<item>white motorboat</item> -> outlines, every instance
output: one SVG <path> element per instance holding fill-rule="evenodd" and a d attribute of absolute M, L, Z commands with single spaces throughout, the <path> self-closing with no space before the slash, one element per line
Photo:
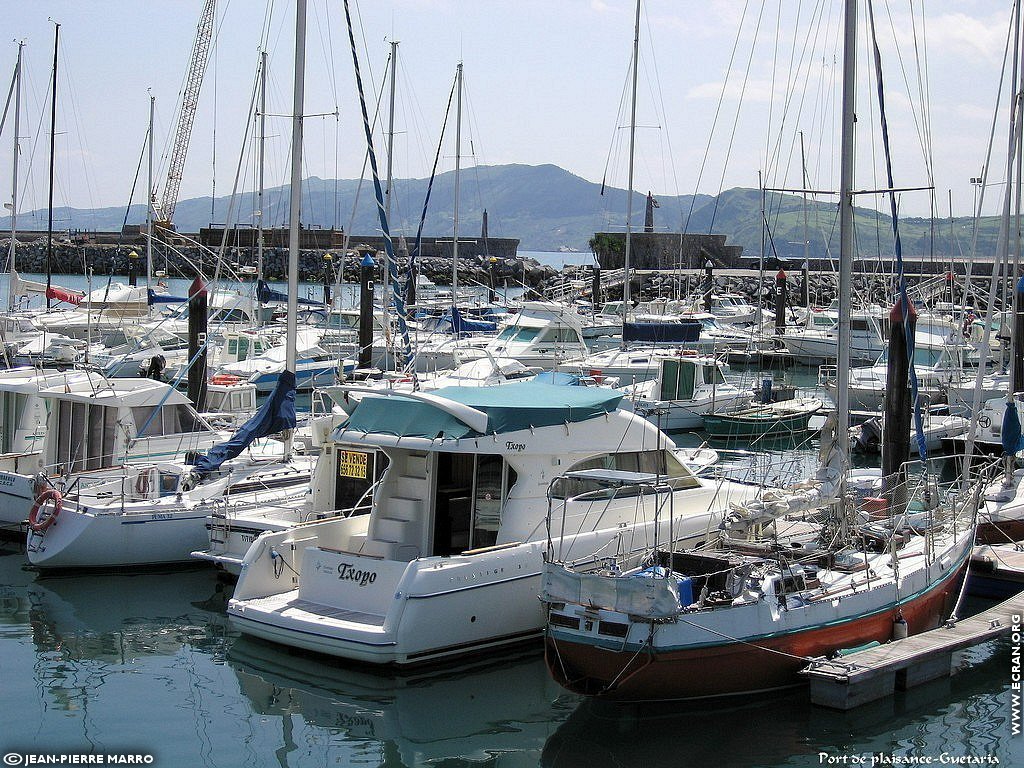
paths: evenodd
<path fill-rule="evenodd" d="M 248 550 L 228 613 L 242 632 L 286 645 L 376 664 L 408 665 L 442 659 L 538 637 L 545 618 L 536 598 L 546 539 L 547 488 L 552 476 L 568 468 L 578 472 L 565 543 L 579 559 L 596 559 L 625 543 L 655 537 L 655 525 L 635 525 L 639 512 L 656 501 L 645 494 L 613 498 L 585 475 L 596 468 L 655 472 L 673 487 L 674 515 L 665 515 L 658 525 L 691 541 L 701 541 L 716 527 L 729 503 L 750 497 L 756 490 L 749 486 L 698 479 L 675 456 L 673 443 L 646 420 L 618 407 L 622 395 L 606 388 L 561 386 L 531 382 L 492 387 L 448 388 L 429 393 L 365 396 L 347 421 L 335 428 L 323 450 L 311 493 L 314 506 L 323 495 L 332 501 L 339 478 L 369 478 L 371 457 L 382 453 L 388 464 L 374 490 L 371 514 L 300 524 L 286 531 L 261 534 Z"/>
<path fill-rule="evenodd" d="M 656 358 L 657 366 L 654 377 L 640 383 L 623 387 L 624 401 L 637 412 L 656 422 L 663 430 L 697 429 L 702 426 L 705 415 L 735 412 L 750 405 L 753 393 L 748 389 L 742 389 L 726 380 L 721 363 L 713 358 L 678 354 L 662 354 Z"/>

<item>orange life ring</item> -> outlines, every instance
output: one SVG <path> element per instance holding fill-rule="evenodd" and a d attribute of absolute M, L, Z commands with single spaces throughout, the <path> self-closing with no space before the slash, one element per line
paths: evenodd
<path fill-rule="evenodd" d="M 217 374 L 212 377 L 211 382 L 212 384 L 221 385 L 232 385 L 240 383 L 242 379 L 239 376 L 230 374 Z"/>
<path fill-rule="evenodd" d="M 45 489 L 36 497 L 28 518 L 29 527 L 34 531 L 41 533 L 54 524 L 62 509 L 62 497 L 60 491 L 53 487 Z M 45 516 L 40 514 L 49 500 L 54 502 L 53 511 Z"/>

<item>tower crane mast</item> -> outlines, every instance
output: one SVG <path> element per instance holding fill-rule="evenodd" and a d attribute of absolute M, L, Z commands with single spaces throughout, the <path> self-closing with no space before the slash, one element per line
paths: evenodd
<path fill-rule="evenodd" d="M 158 203 L 154 189 L 153 204 L 157 227 L 163 230 L 171 230 L 173 218 L 181 182 L 200 91 L 209 58 L 209 51 L 214 26 L 216 0 L 206 0 L 199 21 L 182 95 L 182 101 L 174 138 L 174 142 L 163 191 Z"/>

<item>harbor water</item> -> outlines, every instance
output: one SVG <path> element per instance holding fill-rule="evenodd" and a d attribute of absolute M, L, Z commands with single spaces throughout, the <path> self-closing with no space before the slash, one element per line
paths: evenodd
<path fill-rule="evenodd" d="M 156 766 L 420 766 L 560 766 L 576 768 L 675 766 L 802 766 L 851 764 L 828 761 L 853 756 L 903 763 L 914 757 L 952 758 L 993 757 L 1002 765 L 1024 765 L 1024 740 L 1011 732 L 1011 639 L 1005 637 L 970 650 L 958 660 L 964 672 L 843 714 L 810 706 L 806 689 L 701 706 L 664 704 L 623 707 L 590 702 L 562 690 L 549 679 L 538 646 L 492 657 L 469 666 L 398 677 L 286 650 L 238 636 L 223 613 L 230 590 L 211 570 L 41 577 L 26 569 L 18 547 L 0 548 L 0 704 L 3 708 L 0 750 L 4 755 L 83 754 L 149 755 Z"/>

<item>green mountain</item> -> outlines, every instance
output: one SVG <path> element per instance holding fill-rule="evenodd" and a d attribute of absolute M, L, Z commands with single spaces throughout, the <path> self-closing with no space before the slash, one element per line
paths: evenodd
<path fill-rule="evenodd" d="M 489 236 L 520 238 L 520 250 L 551 251 L 566 247 L 588 252 L 588 242 L 596 231 L 622 232 L 625 228 L 626 191 L 589 182 L 554 165 L 531 166 L 517 164 L 464 169 L 460 182 L 460 236 L 475 236 L 480 234 L 483 210 L 487 209 Z M 804 252 L 804 203 L 800 195 L 765 194 L 766 231 L 762 226 L 760 190 L 734 188 L 718 195 L 672 196 L 656 194 L 655 231 L 678 231 L 684 223 L 688 232 L 713 232 L 727 235 L 729 244 L 743 245 L 745 256 L 758 256 L 764 232 L 766 254 L 801 260 Z M 303 222 L 305 226 L 347 228 L 356 235 L 377 233 L 377 212 L 370 181 L 328 180 L 313 177 L 303 182 Z M 904 254 L 944 261 L 969 251 L 972 219 L 940 220 L 909 218 L 899 221 Z M 392 205 L 392 233 L 414 237 L 428 186 L 427 179 L 396 180 Z M 837 207 L 834 202 L 807 203 L 808 238 L 811 256 L 824 257 L 838 252 Z M 857 239 L 860 256 L 890 258 L 893 251 L 890 218 L 870 209 L 857 209 Z M 435 178 L 423 231 L 425 235 L 444 236 L 453 232 L 454 172 L 446 172 Z M 174 218 L 179 231 L 193 232 L 212 223 L 223 224 L 228 212 L 228 197 L 205 197 L 179 201 Z M 62 230 L 118 231 L 125 217 L 124 208 L 83 209 L 59 208 L 54 211 L 55 226 Z M 263 211 L 267 228 L 287 225 L 288 186 L 266 190 Z M 993 251 L 999 228 L 995 218 L 982 220 L 979 230 L 979 253 Z M 246 192 L 236 204 L 240 226 L 254 225 L 254 194 Z M 19 214 L 19 230 L 46 229 L 46 210 Z M 633 192 L 633 229 L 643 227 L 646 195 Z M 130 208 L 128 223 L 143 223 L 146 214 L 142 205 Z M 0 218 L 0 228 L 9 228 L 9 218 Z"/>

